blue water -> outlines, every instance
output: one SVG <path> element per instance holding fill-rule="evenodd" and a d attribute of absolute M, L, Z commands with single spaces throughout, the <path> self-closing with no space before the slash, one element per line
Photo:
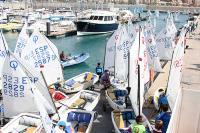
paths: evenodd
<path fill-rule="evenodd" d="M 78 54 L 83 52 L 87 52 L 90 54 L 90 58 L 88 59 L 83 63 L 65 68 L 64 71 L 64 75 L 65 79 L 68 79 L 81 73 L 86 71 L 90 71 L 95 72 L 95 69 L 97 62 L 101 62 L 103 65 L 105 47 L 106 43 L 110 36 L 111 35 L 107 35 L 102 35 L 87 36 L 79 37 L 76 36 L 68 37 L 54 39 L 50 39 L 57 47 L 59 51 L 59 52 L 64 51 L 69 54 Z M 14 33 L 8 32 L 9 33 L 4 33 L 5 36 L 9 47 L 12 51 L 14 50 L 16 42 L 18 35 L 18 33 Z M 165 26 L 165 22 L 167 22 L 163 20 L 167 17 L 167 13 L 160 13 L 160 17 L 157 20 L 157 24 L 156 31 L 157 33 Z M 177 18 L 179 18 L 180 22 L 176 23 L 175 24 L 178 30 L 183 24 L 185 24 L 188 17 L 187 15 L 181 15 Z M 146 13 L 142 14 L 144 16 L 145 14 Z"/>

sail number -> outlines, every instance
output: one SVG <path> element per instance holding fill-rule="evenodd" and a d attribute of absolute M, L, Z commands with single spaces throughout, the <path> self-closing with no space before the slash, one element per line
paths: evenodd
<path fill-rule="evenodd" d="M 147 49 L 151 58 L 151 59 L 157 57 L 158 57 L 158 52 L 157 54 L 156 46 L 154 45 L 150 46 L 147 48 Z"/>
<path fill-rule="evenodd" d="M 33 50 L 27 55 L 25 57 L 26 60 L 32 59 L 34 63 L 34 67 L 37 68 L 41 66 L 39 65 L 46 64 L 51 61 L 56 59 L 56 56 L 55 55 L 50 53 L 49 50 L 50 52 L 48 45 L 46 45 L 36 48 Z"/>
<path fill-rule="evenodd" d="M 4 95 L 6 95 L 10 97 L 24 97 L 25 95 L 24 90 L 25 92 L 25 87 L 27 87 L 27 85 L 29 82 L 29 80 L 34 83 L 38 81 L 38 78 L 37 77 L 31 78 L 33 77 L 16 77 L 5 74 L 3 74 L 3 91 Z"/>
<path fill-rule="evenodd" d="M 5 58 L 8 53 L 8 51 L 4 50 L 2 50 L 4 51 L 0 50 L 0 57 L 1 57 Z"/>

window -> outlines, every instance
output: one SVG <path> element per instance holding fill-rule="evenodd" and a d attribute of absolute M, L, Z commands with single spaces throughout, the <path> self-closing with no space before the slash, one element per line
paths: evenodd
<path fill-rule="evenodd" d="M 93 20 L 94 18 L 94 16 L 90 16 L 90 20 Z"/>
<path fill-rule="evenodd" d="M 99 16 L 98 20 L 103 20 L 103 16 Z"/>
<path fill-rule="evenodd" d="M 94 19 L 92 20 L 98 20 L 98 16 L 94 16 Z"/>
<path fill-rule="evenodd" d="M 104 19 L 104 21 L 108 21 L 108 16 L 105 16 Z"/>

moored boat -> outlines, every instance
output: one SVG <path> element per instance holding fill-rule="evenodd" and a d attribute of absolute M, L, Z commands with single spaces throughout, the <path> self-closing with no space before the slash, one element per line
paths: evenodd
<path fill-rule="evenodd" d="M 4 133 L 14 132 L 27 133 L 31 132 L 32 133 L 32 132 L 36 133 L 40 133 L 42 129 L 42 122 L 40 118 L 40 116 L 34 114 L 28 113 L 22 113 L 16 116 L 8 123 L 6 125 L 2 127 L 0 131 Z"/>
<path fill-rule="evenodd" d="M 83 133 L 90 133 L 92 128 L 93 122 L 95 118 L 95 112 L 91 111 L 80 110 L 70 109 L 65 112 L 67 113 L 61 114 L 60 115 L 60 119 L 61 117 L 60 121 L 62 121 L 68 123 L 68 125 L 70 125 L 72 131 Z M 57 114 L 52 117 L 53 120 L 58 121 L 58 116 Z"/>
<path fill-rule="evenodd" d="M 96 106 L 100 98 L 100 93 L 92 91 L 86 90 L 82 90 L 76 94 L 69 99 L 65 102 L 60 102 L 64 105 L 65 105 L 67 106 L 62 106 L 58 111 L 60 115 L 61 115 L 67 111 L 67 109 L 76 109 L 74 108 L 78 109 L 81 109 L 89 111 L 92 111 Z"/>
<path fill-rule="evenodd" d="M 89 72 L 85 72 L 81 74 L 71 78 L 65 81 L 64 86 L 64 88 L 62 88 L 62 91 L 66 93 L 73 93 L 77 92 L 81 90 L 83 90 L 90 87 L 96 83 L 98 81 L 99 77 L 97 74 Z"/>
<path fill-rule="evenodd" d="M 78 64 L 83 62 L 89 58 L 90 57 L 89 53 L 81 53 L 81 54 L 69 57 L 70 58 L 65 61 L 61 61 L 62 66 L 65 67 Z"/>
<path fill-rule="evenodd" d="M 110 33 L 116 30 L 118 26 L 118 23 L 116 17 L 117 17 L 116 13 L 108 11 L 101 11 L 97 10 L 92 13 L 89 19 L 85 20 L 78 20 L 77 23 L 77 35 L 79 36 L 84 35 L 101 34 Z"/>

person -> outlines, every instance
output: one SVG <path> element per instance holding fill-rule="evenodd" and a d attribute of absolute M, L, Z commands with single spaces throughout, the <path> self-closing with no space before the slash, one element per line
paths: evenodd
<path fill-rule="evenodd" d="M 57 124 L 56 128 L 55 126 L 55 132 L 58 133 L 65 133 L 66 123 L 64 121 L 59 121 Z"/>
<path fill-rule="evenodd" d="M 70 55 L 69 56 L 64 54 L 64 51 L 62 51 L 60 55 L 60 59 L 61 61 L 65 61 L 68 60 Z"/>
<path fill-rule="evenodd" d="M 103 72 L 103 68 L 102 68 L 100 63 L 97 63 L 96 69 L 96 73 L 99 77 L 99 79 L 100 79 Z"/>
<path fill-rule="evenodd" d="M 107 70 L 105 70 L 100 79 L 100 82 L 103 86 L 104 84 L 104 87 L 105 89 L 109 87 L 110 85 L 109 71 Z"/>
<path fill-rule="evenodd" d="M 139 115 L 136 117 L 136 123 L 131 124 L 131 125 L 128 131 L 132 130 L 131 131 L 131 133 L 145 133 L 146 131 L 146 129 L 144 125 L 143 124 L 143 117 Z"/>
<path fill-rule="evenodd" d="M 161 130 L 163 126 L 163 122 L 161 120 L 157 120 L 156 122 L 155 120 L 155 126 L 153 126 L 153 133 L 162 133 L 162 130 Z"/>
<path fill-rule="evenodd" d="M 162 109 L 162 106 L 167 105 L 168 105 L 167 95 L 166 97 L 165 92 L 163 89 L 159 89 L 158 92 L 159 90 L 160 95 L 158 99 L 158 104 L 159 110 Z"/>
<path fill-rule="evenodd" d="M 62 51 L 60 55 L 60 60 L 62 61 L 66 61 L 66 54 L 65 56 L 64 51 Z"/>
<path fill-rule="evenodd" d="M 156 116 L 155 120 L 158 121 L 156 120 L 161 120 L 163 123 L 163 125 L 161 129 L 163 133 L 166 133 L 168 127 L 171 117 L 171 112 L 168 112 L 169 106 L 170 105 L 163 105 L 162 110 L 162 112 Z"/>

